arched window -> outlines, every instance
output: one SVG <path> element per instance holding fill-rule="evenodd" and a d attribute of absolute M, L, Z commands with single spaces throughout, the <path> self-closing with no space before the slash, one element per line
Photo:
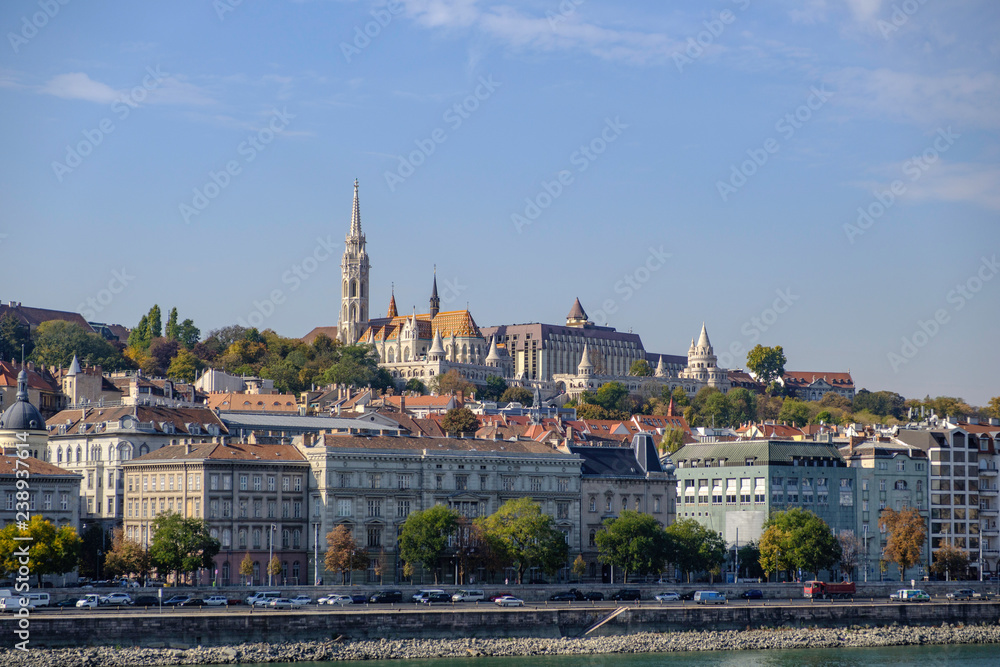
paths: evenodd
<path fill-rule="evenodd" d="M 288 549 L 290 545 L 290 532 L 287 528 L 282 531 L 282 548 Z"/>
<path fill-rule="evenodd" d="M 350 321 L 353 321 L 357 319 L 357 310 L 356 306 L 352 304 L 350 308 Z"/>
<path fill-rule="evenodd" d="M 259 561 L 254 561 L 253 566 L 253 578 L 255 582 L 260 580 L 260 574 L 261 570 Z"/>
<path fill-rule="evenodd" d="M 62 448 L 60 445 L 57 450 L 57 463 L 61 463 L 63 458 L 63 453 Z"/>
<path fill-rule="evenodd" d="M 224 548 L 230 548 L 232 540 L 231 529 L 225 528 L 222 532 L 222 541 L 221 546 Z"/>
<path fill-rule="evenodd" d="M 343 283 L 343 296 L 346 297 L 348 296 L 348 282 L 345 280 Z"/>
<path fill-rule="evenodd" d="M 230 582 L 230 565 L 228 561 L 223 563 L 221 572 L 222 584 L 227 586 Z"/>
<path fill-rule="evenodd" d="M 394 351 L 391 347 L 388 352 L 388 363 L 394 363 L 395 361 L 395 353 Z"/>
<path fill-rule="evenodd" d="M 357 297 L 358 288 L 358 284 L 357 281 L 351 281 L 350 297 L 355 298 L 353 297 Z"/>
<path fill-rule="evenodd" d="M 300 573 L 300 565 L 299 561 L 294 561 L 292 567 L 292 577 L 293 581 L 297 584 L 299 583 Z"/>

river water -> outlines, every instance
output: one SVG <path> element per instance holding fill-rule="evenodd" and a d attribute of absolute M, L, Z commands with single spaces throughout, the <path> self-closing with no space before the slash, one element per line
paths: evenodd
<path fill-rule="evenodd" d="M 808 649 L 757 651 L 723 651 L 675 653 L 619 654 L 514 657 L 508 658 L 467 658 L 373 661 L 361 663 L 333 662 L 268 663 L 265 667 L 326 667 L 332 665 L 366 667 L 717 667 L 926 667 L 959 664 L 965 667 L 996 667 L 1000 662 L 1000 647 L 993 645 L 935 645 L 882 648 Z"/>

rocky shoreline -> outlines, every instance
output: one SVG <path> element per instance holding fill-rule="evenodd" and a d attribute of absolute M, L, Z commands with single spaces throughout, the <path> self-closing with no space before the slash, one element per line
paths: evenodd
<path fill-rule="evenodd" d="M 5 650 L 0 656 L 0 667 L 129 667 L 169 665 L 253 664 L 257 663 L 474 657 L 479 656 L 582 655 L 626 653 L 857 647 L 879 647 L 936 644 L 1000 644 L 1000 625 L 965 626 L 944 624 L 938 627 L 893 626 L 877 628 L 858 627 L 835 629 L 781 629 L 668 633 L 648 633 L 580 639 L 546 638 L 345 641 L 301 642 L 282 644 L 247 644 L 223 647 L 169 648 L 130 648 L 94 647 L 75 649 L 33 649 L 28 652 Z"/>

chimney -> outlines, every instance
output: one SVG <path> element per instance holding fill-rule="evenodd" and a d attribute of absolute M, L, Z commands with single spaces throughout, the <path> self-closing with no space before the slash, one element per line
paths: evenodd
<path fill-rule="evenodd" d="M 401 392 L 400 397 L 400 412 L 401 414 L 405 414 L 406 409 L 405 402 L 405 392 Z"/>
<path fill-rule="evenodd" d="M 191 452 L 191 443 L 186 441 L 185 446 L 185 454 L 190 454 Z"/>

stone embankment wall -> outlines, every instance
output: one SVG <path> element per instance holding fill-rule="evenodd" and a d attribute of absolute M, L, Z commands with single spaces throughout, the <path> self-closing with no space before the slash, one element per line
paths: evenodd
<path fill-rule="evenodd" d="M 528 637 L 576 637 L 609 614 L 610 610 L 575 605 L 570 607 L 511 610 L 469 608 L 411 611 L 294 611 L 282 610 L 209 613 L 188 612 L 180 613 L 132 610 L 121 613 L 98 613 L 91 616 L 63 616 L 57 613 L 38 613 L 31 616 L 31 645 L 36 648 L 66 646 L 149 646 L 160 647 L 219 646 L 252 642 L 278 643 L 327 640 L 341 638 L 345 640 Z M 997 624 L 1000 620 L 1000 604 L 993 602 L 938 604 L 877 604 L 817 602 L 791 606 L 733 604 L 711 607 L 684 605 L 633 607 L 599 629 L 596 634 L 609 635 L 690 630 L 739 630 L 774 627 L 831 627 L 903 625 L 923 626 Z M 13 646 L 13 618 L 0 619 L 0 647 Z"/>

